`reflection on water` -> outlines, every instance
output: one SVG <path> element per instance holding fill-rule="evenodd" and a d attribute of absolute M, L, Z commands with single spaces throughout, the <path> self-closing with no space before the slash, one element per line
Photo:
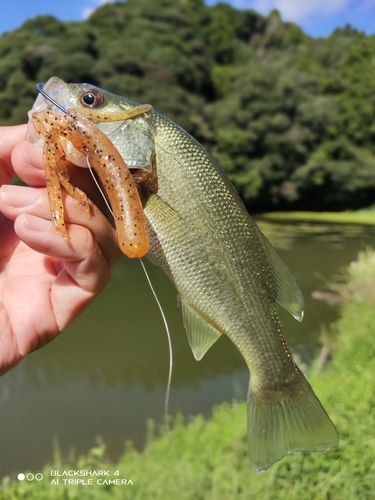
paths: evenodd
<path fill-rule="evenodd" d="M 65 455 L 74 448 L 79 455 L 94 445 L 97 436 L 102 436 L 113 458 L 122 452 L 124 441 L 131 439 L 140 447 L 145 440 L 147 418 L 160 419 L 163 413 L 165 390 L 169 366 L 167 338 L 159 312 L 138 262 L 124 258 L 115 268 L 111 284 L 96 302 L 61 336 L 43 349 L 28 356 L 20 365 L 0 379 L 0 475 L 19 472 L 27 468 L 37 470 L 47 461 L 52 459 L 54 438 L 58 441 Z M 375 245 L 375 228 L 368 226 L 282 222 L 272 223 L 258 219 L 258 224 L 293 271 L 305 295 L 306 309 L 304 322 L 300 324 L 280 308 L 280 313 L 289 343 L 294 351 L 300 353 L 303 361 L 310 363 L 318 348 L 320 328 L 335 319 L 337 311 L 330 306 L 312 299 L 311 292 L 322 286 L 322 276 L 328 277 L 355 258 L 357 252 L 370 244 Z M 175 291 L 161 271 L 150 263 L 146 263 L 152 281 L 167 316 L 172 336 L 174 359 L 174 368 L 170 404 L 172 414 L 179 410 L 185 414 L 202 413 L 209 416 L 213 404 L 232 399 L 244 399 L 247 391 L 248 373 L 240 354 L 227 338 L 222 337 L 210 350 L 201 362 L 197 363 L 192 356 L 183 327 Z"/>
<path fill-rule="evenodd" d="M 349 241 L 360 242 L 371 244 L 375 233 L 375 227 L 368 225 L 335 224 L 304 222 L 271 222 L 265 219 L 260 218 L 256 220 L 261 230 L 278 250 L 293 250 L 297 241 L 303 238 L 313 239 L 315 243 L 321 243 L 331 249 L 345 249 Z"/>

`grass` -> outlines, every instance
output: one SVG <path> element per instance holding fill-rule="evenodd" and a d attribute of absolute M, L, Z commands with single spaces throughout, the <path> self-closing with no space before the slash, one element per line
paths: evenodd
<path fill-rule="evenodd" d="M 339 323 L 331 327 L 330 335 L 334 337 L 335 351 L 333 361 L 323 373 L 311 377 L 310 382 L 339 430 L 341 443 L 338 448 L 327 453 L 297 453 L 286 457 L 261 475 L 251 470 L 246 450 L 246 405 L 242 403 L 224 404 L 215 408 L 211 419 L 207 421 L 198 416 L 186 421 L 181 415 L 175 419 L 172 431 L 158 433 L 150 422 L 148 445 L 143 453 L 136 452 L 130 444 L 117 464 L 109 464 L 106 460 L 104 447 L 97 447 L 75 464 L 64 464 L 57 453 L 54 463 L 43 470 L 44 478 L 41 482 L 16 481 L 4 478 L 0 498 L 6 500 L 24 499 L 33 500 L 55 499 L 72 500 L 105 499 L 173 500 L 249 500 L 254 499 L 271 500 L 346 500 L 375 498 L 375 399 L 374 395 L 375 379 L 375 306 L 361 295 L 352 294 L 351 299 L 344 307 Z M 58 485 L 51 485 L 50 469 L 68 470 L 72 468 L 86 470 L 111 469 L 112 479 L 121 478 L 131 479 L 132 485 L 81 486 L 64 485 L 61 478 Z M 374 254 L 368 252 L 359 258 L 360 264 L 348 271 L 346 282 L 348 286 L 354 278 L 358 284 L 359 276 L 372 276 L 375 288 Z M 364 272 L 367 258 L 369 271 Z"/>
<path fill-rule="evenodd" d="M 375 225 L 375 210 L 370 209 L 368 210 L 362 210 L 349 212 L 274 212 L 262 214 L 261 218 L 269 220 L 281 220 L 300 221 L 323 222 L 331 223 L 364 224 Z"/>

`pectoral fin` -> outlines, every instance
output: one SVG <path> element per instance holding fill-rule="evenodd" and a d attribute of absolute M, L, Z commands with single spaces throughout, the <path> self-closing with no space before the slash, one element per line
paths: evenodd
<path fill-rule="evenodd" d="M 275 281 L 276 291 L 276 301 L 284 308 L 295 318 L 299 321 L 302 321 L 303 317 L 305 303 L 304 300 L 303 295 L 295 278 L 287 266 L 282 260 L 263 233 L 258 229 L 259 234 L 262 241 L 272 267 Z"/>
<path fill-rule="evenodd" d="M 196 360 L 201 360 L 210 347 L 216 342 L 221 335 L 215 328 L 210 325 L 180 298 L 182 308 L 183 322 L 193 354 Z"/>

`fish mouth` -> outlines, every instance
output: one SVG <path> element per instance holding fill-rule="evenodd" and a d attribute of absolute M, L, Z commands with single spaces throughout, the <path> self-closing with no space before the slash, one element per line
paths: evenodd
<path fill-rule="evenodd" d="M 66 114 L 67 110 L 67 109 L 57 102 L 53 95 L 51 95 L 44 90 L 45 83 L 39 82 L 37 85 L 37 89 L 39 93 L 39 95 L 41 95 L 45 98 L 47 102 L 46 103 L 48 107 L 48 102 L 50 102 L 53 106 L 53 108 L 56 108 Z"/>
<path fill-rule="evenodd" d="M 69 105 L 67 101 L 61 98 L 64 94 L 64 89 L 68 86 L 65 82 L 57 77 L 51 77 L 47 83 L 38 83 L 37 88 L 39 93 L 31 109 L 29 110 L 28 115 L 29 120 L 25 138 L 25 140 L 39 146 L 43 146 L 43 141 L 37 133 L 32 123 L 32 119 L 31 118 L 34 113 L 47 110 L 66 112 L 66 110 Z"/>
<path fill-rule="evenodd" d="M 68 102 L 67 93 L 68 84 L 61 79 L 54 76 L 49 79 L 46 83 L 38 83 L 37 88 L 40 93 L 44 97 L 45 101 L 46 109 L 58 110 L 64 112 L 66 112 L 69 107 L 72 107 L 72 104 Z"/>

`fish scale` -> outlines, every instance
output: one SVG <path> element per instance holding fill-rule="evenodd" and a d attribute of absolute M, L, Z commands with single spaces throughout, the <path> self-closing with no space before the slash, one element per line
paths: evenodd
<path fill-rule="evenodd" d="M 178 214 L 186 212 L 185 203 L 189 206 L 188 217 L 183 217 L 183 225 L 186 229 L 185 240 L 189 241 L 191 253 L 175 251 L 174 245 L 165 244 L 171 255 L 168 259 L 168 263 L 182 256 L 182 260 L 187 260 L 188 254 L 195 266 L 188 266 L 186 270 L 187 274 L 192 273 L 191 277 L 181 279 L 182 283 L 177 285 L 178 289 L 184 287 L 183 295 L 191 301 L 198 302 L 194 298 L 198 295 L 206 296 L 208 279 L 212 279 L 211 288 L 222 298 L 221 302 L 228 305 L 234 300 L 242 309 L 236 313 L 243 317 L 242 311 L 251 300 L 254 290 L 260 289 L 262 293 L 275 297 L 270 285 L 272 279 L 270 270 L 266 262 L 261 266 L 262 274 L 247 276 L 252 264 L 254 268 L 260 257 L 264 258 L 264 251 L 257 235 L 249 225 L 251 221 L 241 204 L 235 203 L 227 186 L 219 172 L 213 177 L 212 172 L 212 163 L 208 160 L 207 153 L 198 143 L 194 145 L 202 149 L 201 154 L 194 154 L 195 163 L 181 159 L 181 153 L 189 145 L 184 137 L 187 133 L 182 133 L 171 124 L 163 128 L 163 135 L 159 136 L 160 125 L 156 124 L 155 144 L 167 142 L 174 154 L 160 152 L 157 156 L 159 195 L 162 199 L 168 199 L 168 205 Z M 196 278 L 197 259 L 204 272 L 205 282 L 201 284 Z M 225 278 L 226 288 L 217 285 L 216 273 Z M 204 309 L 211 310 L 217 302 L 211 298 Z M 179 185 L 177 192 L 169 187 Z M 145 211 L 147 217 L 150 211 L 146 205 Z M 225 332 L 230 336 L 231 325 Z M 165 233 L 173 234 L 173 228 Z M 176 137 L 179 131 L 183 138 Z M 198 223 L 204 219 L 204 226 Z M 175 163 L 179 164 L 179 169 L 175 168 Z M 245 310 L 245 317 L 249 313 Z M 248 301 L 243 299 L 248 296 Z"/>

